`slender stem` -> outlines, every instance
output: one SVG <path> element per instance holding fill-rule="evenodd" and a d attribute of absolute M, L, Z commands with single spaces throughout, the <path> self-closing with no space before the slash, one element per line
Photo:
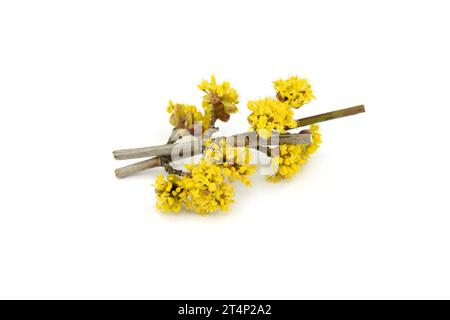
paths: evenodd
<path fill-rule="evenodd" d="M 122 160 L 158 156 L 163 156 L 170 155 L 174 146 L 170 142 L 169 144 L 149 147 L 118 150 L 114 151 L 113 154 L 116 160 Z M 364 105 L 360 105 L 353 107 L 334 111 L 309 117 L 296 120 L 298 124 L 296 128 L 330 120 L 355 115 L 359 113 L 365 112 Z M 234 135 L 228 138 L 235 138 L 243 136 L 251 136 L 255 132 L 246 132 L 240 134 Z M 308 138 L 302 142 L 300 138 L 300 141 L 294 142 L 300 144 L 308 144 Z M 287 137 L 280 136 L 280 142 Z M 196 142 L 187 142 L 186 145 L 179 147 L 187 147 L 187 144 Z M 296 129 L 294 128 L 286 128 L 289 129 Z M 291 142 L 283 142 L 286 143 L 293 143 Z M 291 139 L 292 137 L 287 138 Z"/>
<path fill-rule="evenodd" d="M 179 138 L 177 134 L 178 133 L 178 129 L 174 128 L 173 128 L 167 142 L 167 144 L 171 144 L 175 142 Z"/>
<path fill-rule="evenodd" d="M 300 127 L 307 126 L 313 124 L 331 120 L 340 118 L 354 115 L 365 112 L 365 108 L 364 105 L 359 105 L 353 107 L 342 109 L 321 114 L 300 119 L 296 120 L 297 124 L 297 128 Z"/>
<path fill-rule="evenodd" d="M 181 170 L 178 170 L 174 168 L 170 165 L 171 160 L 170 156 L 165 155 L 165 156 L 160 157 L 161 165 L 168 174 L 173 174 L 182 175 L 185 173 Z M 177 133 L 177 129 L 174 128 L 172 131 L 170 136 L 167 142 L 168 145 L 172 145 L 174 143 L 180 138 Z"/>
<path fill-rule="evenodd" d="M 170 155 L 173 145 L 164 145 L 161 146 L 133 149 L 129 149 L 114 151 L 114 157 L 119 160 L 160 155 L 150 159 L 117 169 L 115 171 L 117 178 L 123 178 L 141 171 L 157 167 L 161 167 L 165 161 L 162 161 L 162 157 Z M 358 114 L 365 112 L 364 104 L 353 107 L 334 111 L 297 120 L 297 127 L 301 127 L 330 120 Z M 302 133 L 294 134 L 280 135 L 280 143 L 311 144 L 311 135 L 308 133 Z M 202 148 L 191 148 L 191 153 L 184 154 L 180 155 L 180 159 L 187 158 L 202 153 Z M 248 136 L 255 133 L 246 132 L 241 134 L 234 135 L 235 141 L 238 141 L 238 137 L 246 137 L 246 143 L 249 143 Z M 262 148 L 258 143 L 256 146 L 250 146 L 257 150 Z M 166 153 L 170 150 L 170 153 Z"/>
<path fill-rule="evenodd" d="M 172 160 L 170 154 L 165 156 L 157 156 L 144 161 L 117 169 L 115 171 L 117 178 L 123 178 L 132 175 L 138 172 L 157 167 L 162 167 L 169 173 L 180 173 L 169 164 Z M 311 133 L 299 133 L 297 134 L 286 134 L 279 137 L 280 144 L 311 144 Z M 262 141 L 253 141 L 247 136 L 244 142 L 245 145 L 257 150 L 266 153 L 269 157 L 272 151 L 268 146 L 268 144 L 260 143 Z M 198 147 L 196 149 L 193 145 L 189 148 L 190 152 L 185 154 L 186 153 L 179 154 L 179 160 L 188 158 L 202 153 L 204 146 L 202 148 Z M 231 142 L 231 145 L 237 147 L 239 141 L 236 134 L 235 140 Z"/>
<path fill-rule="evenodd" d="M 123 178 L 134 174 L 138 172 L 157 167 L 161 167 L 161 159 L 160 157 L 156 157 L 147 160 L 126 166 L 115 170 L 115 174 L 117 178 Z"/>
<path fill-rule="evenodd" d="M 113 154 L 116 160 L 123 160 L 159 156 L 168 156 L 172 154 L 172 151 L 175 146 L 180 150 L 192 149 L 200 143 L 197 141 L 192 141 L 190 142 L 180 143 L 175 145 L 173 144 L 169 144 L 158 146 L 139 148 L 118 150 L 113 152 Z M 311 138 L 309 133 L 301 133 L 299 134 L 283 134 L 279 136 L 279 142 L 286 144 L 311 144 Z M 226 138 L 228 142 L 233 141 L 233 146 L 238 146 L 239 139 L 243 139 L 248 144 L 253 138 L 256 143 L 258 138 L 255 132 L 246 132 L 248 133 L 239 134 L 228 137 L 220 137 L 216 139 Z M 265 141 L 269 144 L 270 144 L 270 141 Z"/>
<path fill-rule="evenodd" d="M 174 174 L 180 176 L 190 176 L 190 173 L 186 172 L 185 171 L 173 168 L 170 164 L 170 160 L 168 161 L 164 161 L 162 164 L 162 166 L 167 173 L 170 174 Z"/>
<path fill-rule="evenodd" d="M 157 167 L 162 167 L 168 162 L 172 162 L 171 155 L 167 156 L 159 156 L 152 158 L 130 165 L 116 169 L 115 172 L 117 178 L 124 178 L 131 175 L 135 174 L 139 172 Z M 183 154 L 179 155 L 178 160 L 189 158 L 194 156 L 203 152 L 202 148 L 192 148 L 190 153 Z M 164 170 L 170 170 L 167 166 Z"/>
<path fill-rule="evenodd" d="M 113 151 L 114 158 L 117 160 L 121 160 L 134 159 L 155 156 L 163 156 L 168 155 L 171 153 L 173 146 L 172 144 L 168 144 L 164 145 L 156 146 L 140 148 L 126 149 Z"/>

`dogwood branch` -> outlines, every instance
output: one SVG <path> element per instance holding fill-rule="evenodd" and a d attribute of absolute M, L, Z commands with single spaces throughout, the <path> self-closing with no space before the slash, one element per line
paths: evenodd
<path fill-rule="evenodd" d="M 122 160 L 142 158 L 146 157 L 163 156 L 170 155 L 174 147 L 174 144 L 170 143 L 165 145 L 156 146 L 140 148 L 117 150 L 113 152 L 114 158 L 117 160 Z M 296 120 L 297 122 L 297 128 L 312 124 L 349 116 L 364 112 L 365 110 L 363 105 L 353 107 L 334 111 L 309 117 Z M 280 143 L 285 143 L 308 144 L 308 140 L 306 137 L 303 141 L 301 137 L 294 137 L 291 135 L 280 135 Z M 237 134 L 228 138 L 237 138 L 243 136 L 250 136 L 256 134 L 253 132 L 245 132 L 247 133 Z M 290 139 L 299 139 L 298 141 L 290 142 Z M 197 142 L 189 142 L 188 143 L 194 144 Z M 296 128 L 287 128 L 289 130 Z M 186 147 L 177 145 L 182 148 Z"/>
<path fill-rule="evenodd" d="M 115 172 L 117 178 L 123 178 L 134 174 L 138 172 L 158 167 L 162 167 L 167 171 L 171 171 L 175 170 L 169 164 L 173 160 L 170 153 L 167 155 L 160 155 L 150 159 L 123 167 L 116 169 Z M 189 158 L 202 153 L 204 149 L 204 145 L 200 145 L 199 140 L 186 143 L 180 143 L 176 145 L 179 146 L 184 145 L 188 148 L 179 148 L 184 153 L 177 154 L 179 160 Z M 243 136 L 244 142 L 245 145 L 262 152 L 270 157 L 271 151 L 267 144 L 262 144 L 257 141 L 253 144 L 249 136 L 245 137 L 242 135 L 231 136 L 235 138 L 232 142 L 228 141 L 231 145 L 237 147 L 242 145 L 239 140 L 239 136 Z M 287 134 L 280 136 L 280 143 L 289 144 L 311 144 L 311 133 L 298 133 L 296 134 Z M 168 150 L 165 144 L 164 150 Z M 189 150 L 185 154 L 184 150 Z M 173 145 L 169 146 L 173 148 Z"/>
<path fill-rule="evenodd" d="M 157 156 L 147 160 L 116 169 L 115 173 L 118 178 L 123 178 L 141 171 L 162 166 L 169 161 L 171 163 L 172 159 L 168 157 L 172 154 L 173 144 L 168 144 L 160 146 L 141 148 L 118 150 L 113 152 L 114 156 L 117 160 L 130 159 Z M 354 115 L 365 112 L 364 104 L 352 107 L 338 110 L 309 117 L 296 120 L 297 122 L 297 128 L 317 123 Z M 298 134 L 292 134 L 280 135 L 280 143 L 311 144 L 311 135 L 308 133 L 300 133 Z M 189 158 L 197 154 L 201 154 L 203 150 L 203 146 L 199 147 L 195 147 L 195 143 L 200 143 L 197 141 L 187 142 L 192 145 L 186 148 L 192 152 L 179 155 L 179 159 Z M 249 132 L 231 136 L 235 138 L 234 140 L 236 144 L 240 136 L 244 138 L 247 144 L 250 135 L 255 133 Z M 266 149 L 269 154 L 270 149 L 258 144 L 252 148 L 263 150 Z M 176 145 L 182 150 L 186 150 L 179 144 Z"/>
<path fill-rule="evenodd" d="M 123 160 L 159 156 L 168 156 L 172 154 L 174 148 L 181 150 L 199 148 L 200 140 L 193 140 L 195 141 L 173 144 L 174 143 L 164 145 L 140 148 L 118 150 L 113 152 L 113 154 L 116 160 Z M 309 133 L 302 133 L 300 134 L 283 134 L 279 136 L 279 143 L 288 144 L 311 144 L 311 138 Z M 229 143 L 233 142 L 234 146 L 238 146 L 239 140 L 242 139 L 247 146 L 252 138 L 257 140 L 258 138 L 255 132 L 249 132 L 242 134 L 235 135 L 228 137 L 220 137 L 216 139 L 226 138 Z M 264 145 L 270 145 L 270 141 L 265 141 Z"/>

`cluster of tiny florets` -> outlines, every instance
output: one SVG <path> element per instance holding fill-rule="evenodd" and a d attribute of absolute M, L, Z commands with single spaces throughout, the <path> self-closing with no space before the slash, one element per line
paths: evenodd
<path fill-rule="evenodd" d="M 263 99 L 248 102 L 248 109 L 253 112 L 248 116 L 248 120 L 251 125 L 251 129 L 256 131 L 259 135 L 265 139 L 268 139 L 271 135 L 273 130 L 279 133 L 285 133 L 287 128 L 295 128 L 296 122 L 293 118 L 293 110 L 286 104 L 272 98 L 267 98 Z"/>
<path fill-rule="evenodd" d="M 189 209 L 201 214 L 205 214 L 214 212 L 220 210 L 224 211 L 228 210 L 229 206 L 234 200 L 234 189 L 232 185 L 226 181 L 226 180 L 219 165 L 202 160 L 199 163 L 194 165 L 186 165 L 186 166 L 190 174 L 183 179 L 188 192 L 188 198 L 185 204 L 187 209 Z"/>
<path fill-rule="evenodd" d="M 297 173 L 315 151 L 319 148 L 321 141 L 321 136 L 318 125 L 311 125 L 309 131 L 311 132 L 312 144 L 308 145 L 303 145 L 283 144 L 279 146 L 279 154 L 275 157 L 272 158 L 272 166 L 278 168 L 276 173 L 266 178 L 272 182 L 277 182 L 281 180 L 290 178 Z"/>
<path fill-rule="evenodd" d="M 197 87 L 205 93 L 203 97 L 202 105 L 205 111 L 205 114 L 209 115 L 213 118 L 218 119 L 225 122 L 229 120 L 230 114 L 235 113 L 238 111 L 237 105 L 239 101 L 239 96 L 236 90 L 232 88 L 228 82 L 224 82 L 220 84 L 217 83 L 213 74 L 210 81 L 203 80 Z"/>
<path fill-rule="evenodd" d="M 205 130 L 208 126 L 209 120 L 209 116 L 198 111 L 196 106 L 192 105 L 185 104 L 179 103 L 174 103 L 170 100 L 166 111 L 170 114 L 169 123 L 177 129 L 183 129 L 192 130 L 195 124 L 201 123 L 203 129 Z"/>
<path fill-rule="evenodd" d="M 312 144 L 303 146 L 305 150 L 305 156 L 308 160 L 312 154 L 316 152 L 322 142 L 322 139 L 319 125 L 315 124 L 311 125 L 309 130 L 311 134 L 312 140 Z"/>
<path fill-rule="evenodd" d="M 244 147 L 234 147 L 226 143 L 226 139 L 221 139 L 217 144 L 211 140 L 205 142 L 206 149 L 204 155 L 205 159 L 210 162 L 216 163 L 221 167 L 223 175 L 227 178 L 229 182 L 239 181 L 248 186 L 252 185 L 250 177 L 256 169 L 256 165 L 251 165 L 251 152 L 248 146 Z"/>
<path fill-rule="evenodd" d="M 276 91 L 276 98 L 267 98 L 248 102 L 248 109 L 252 112 L 248 118 L 248 121 L 251 125 L 251 129 L 256 131 L 262 137 L 266 139 L 271 137 L 273 131 L 280 133 L 285 133 L 286 129 L 295 128 L 297 124 L 293 117 L 293 112 L 292 108 L 296 109 L 311 101 L 314 97 L 311 87 L 307 80 L 294 76 L 285 80 L 281 79 L 274 81 L 274 87 Z"/>
<path fill-rule="evenodd" d="M 226 181 L 224 175 L 222 174 L 220 166 L 206 161 L 201 161 L 197 164 L 193 165 L 186 165 L 188 173 L 180 177 L 171 174 L 165 179 L 163 175 L 159 176 L 156 181 L 155 188 L 157 196 L 157 208 L 164 212 L 179 212 L 182 207 L 196 212 L 200 214 L 206 214 L 219 210 L 226 211 L 234 200 L 234 189 L 232 185 Z"/>
<path fill-rule="evenodd" d="M 179 212 L 187 198 L 187 194 L 184 182 L 181 178 L 176 175 L 170 174 L 166 180 L 162 174 L 158 176 L 155 182 L 155 189 L 157 196 L 157 208 L 164 212 Z"/>
<path fill-rule="evenodd" d="M 311 88 L 311 86 L 307 80 L 296 76 L 293 76 L 285 80 L 280 79 L 273 82 L 275 91 L 276 90 L 278 99 L 283 102 L 294 108 L 299 108 L 309 102 L 315 98 Z"/>

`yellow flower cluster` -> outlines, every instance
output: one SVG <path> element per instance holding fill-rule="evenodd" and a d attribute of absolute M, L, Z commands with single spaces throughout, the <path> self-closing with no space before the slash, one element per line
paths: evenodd
<path fill-rule="evenodd" d="M 291 177 L 295 174 L 300 171 L 301 167 L 305 164 L 312 154 L 318 149 L 321 142 L 321 137 L 318 125 L 311 125 L 310 130 L 312 137 L 312 145 L 290 145 L 284 144 L 279 146 L 279 156 L 272 158 L 272 165 L 278 165 L 278 171 L 274 175 L 267 177 L 268 181 L 277 182 L 283 179 L 287 179 Z"/>
<path fill-rule="evenodd" d="M 214 75 L 211 75 L 211 82 L 204 80 L 198 85 L 199 89 L 206 93 L 203 97 L 202 105 L 205 111 L 205 114 L 225 122 L 229 120 L 230 114 L 234 113 L 238 111 L 237 107 L 239 96 L 235 89 L 231 88 L 230 83 L 226 82 L 220 83 L 222 84 L 217 84 Z"/>
<path fill-rule="evenodd" d="M 165 180 L 163 175 L 158 176 L 155 183 L 155 189 L 157 196 L 157 208 L 164 212 L 179 212 L 183 204 L 187 198 L 187 193 L 185 188 L 184 183 L 181 178 L 172 174 L 167 177 L 167 180 Z"/>
<path fill-rule="evenodd" d="M 196 165 L 185 165 L 189 173 L 181 177 L 171 174 L 165 179 L 163 175 L 157 177 L 155 185 L 155 189 L 157 196 L 157 208 L 164 212 L 179 212 L 183 206 L 188 210 L 192 210 L 200 214 L 205 214 L 221 210 L 226 211 L 233 201 L 234 195 L 234 189 L 232 185 L 225 181 L 225 177 L 222 173 L 222 168 L 218 165 L 202 160 Z"/>
<path fill-rule="evenodd" d="M 225 164 L 222 164 L 222 171 L 225 177 L 227 177 L 230 182 L 234 182 L 236 180 L 240 181 L 242 183 L 246 186 L 250 186 L 252 183 L 250 178 L 249 178 L 254 172 L 257 166 L 253 165 L 240 165 L 227 163 L 223 163 Z"/>
<path fill-rule="evenodd" d="M 186 202 L 186 208 L 201 214 L 205 214 L 221 210 L 226 211 L 234 200 L 234 189 L 232 185 L 226 182 L 221 170 L 220 166 L 206 161 L 202 160 L 197 165 L 186 165 L 187 168 L 191 176 L 183 178 L 186 188 L 188 191 L 188 198 Z"/>
<path fill-rule="evenodd" d="M 170 115 L 169 121 L 175 128 L 180 129 L 186 129 L 190 130 L 193 129 L 195 123 L 202 123 L 202 127 L 203 131 L 208 128 L 209 120 L 209 116 L 203 114 L 197 110 L 196 106 L 178 103 L 175 104 L 171 101 L 169 101 L 169 106 L 167 107 L 167 111 Z"/>
<path fill-rule="evenodd" d="M 213 163 L 217 163 L 222 169 L 222 174 L 227 178 L 229 182 L 239 181 L 248 186 L 252 185 L 249 177 L 253 174 L 256 169 L 256 165 L 250 165 L 251 159 L 251 153 L 249 147 L 234 147 L 226 143 L 226 139 L 222 139 L 217 143 L 213 143 L 212 140 L 208 140 L 204 143 L 207 148 L 204 153 L 205 160 Z"/>
<path fill-rule="evenodd" d="M 312 154 L 316 152 L 322 142 L 321 134 L 320 133 L 320 129 L 319 125 L 315 124 L 312 124 L 314 125 L 311 125 L 309 130 L 311 133 L 312 139 L 312 143 L 309 145 L 304 146 L 305 151 L 304 149 L 305 159 L 309 159 Z"/>
<path fill-rule="evenodd" d="M 281 101 L 286 103 L 291 107 L 295 108 L 299 108 L 310 101 L 315 98 L 311 88 L 311 86 L 307 80 L 296 76 L 292 76 L 286 80 L 277 80 L 273 82 L 275 90 L 277 91 L 277 98 Z"/>
<path fill-rule="evenodd" d="M 279 133 L 284 133 L 286 127 L 291 128 L 296 128 L 296 122 L 293 118 L 293 111 L 288 104 L 283 103 L 277 100 L 269 98 L 258 100 L 248 102 L 248 108 L 253 112 L 249 115 L 248 120 L 251 125 L 251 129 L 255 130 L 259 135 L 265 139 L 270 138 L 272 131 L 276 131 Z"/>

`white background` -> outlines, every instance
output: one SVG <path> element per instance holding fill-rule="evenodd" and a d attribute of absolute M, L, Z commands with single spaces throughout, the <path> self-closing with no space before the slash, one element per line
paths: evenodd
<path fill-rule="evenodd" d="M 49 1 L 5 1 L 0 1 L 0 188 L 0 298 L 210 298 L 344 298 L 450 298 L 450 231 L 448 148 L 450 47 L 448 36 L 450 26 L 448 1 Z M 268 184 L 257 176 L 251 189 L 236 186 L 236 201 L 230 212 L 201 217 L 193 214 L 165 215 L 156 212 L 152 184 L 160 169 L 117 181 L 112 170 L 127 163 L 115 161 L 110 153 L 114 149 L 162 144 L 170 131 L 165 107 L 169 99 L 200 105 L 201 95 L 195 85 L 212 74 L 233 84 L 241 95 L 240 112 L 221 128 L 227 133 L 246 131 L 247 100 L 273 95 L 271 80 L 295 74 L 309 78 L 318 99 L 295 112 L 297 118 L 364 103 L 367 113 L 322 124 L 323 144 L 302 173 L 287 183 Z"/>

